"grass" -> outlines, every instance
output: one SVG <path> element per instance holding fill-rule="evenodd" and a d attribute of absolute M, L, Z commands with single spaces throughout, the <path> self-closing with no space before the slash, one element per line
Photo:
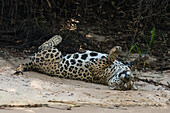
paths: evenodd
<path fill-rule="evenodd" d="M 160 34 L 162 37 L 164 41 L 162 42 L 166 44 L 166 41 L 165 34 L 164 34 L 160 32 Z"/>
<path fill-rule="evenodd" d="M 138 53 L 141 57 L 141 53 L 142 54 L 140 49 L 136 44 L 136 43 L 132 45 L 128 53 L 128 56 L 134 48 L 136 48 L 138 52 Z"/>
<path fill-rule="evenodd" d="M 151 31 L 150 41 L 147 40 L 147 36 L 144 34 L 144 30 L 142 33 L 142 37 L 143 37 L 145 41 L 147 46 L 147 50 L 145 54 L 149 54 L 150 50 L 151 47 L 154 41 L 155 33 L 156 29 L 154 26 Z M 140 48 L 138 47 L 136 43 L 134 43 L 130 48 L 127 56 L 130 54 L 133 49 L 136 49 L 139 55 L 140 57 L 142 53 L 142 52 Z M 164 35 L 162 34 L 163 39 L 166 41 Z"/>
<path fill-rule="evenodd" d="M 154 41 L 155 31 L 156 30 L 155 27 L 153 27 L 151 32 L 151 36 L 150 41 L 148 46 L 147 53 L 145 54 L 149 54 L 150 49 L 153 42 Z"/>

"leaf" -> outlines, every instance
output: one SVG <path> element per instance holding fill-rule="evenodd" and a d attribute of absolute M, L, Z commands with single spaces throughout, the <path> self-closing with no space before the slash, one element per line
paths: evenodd
<path fill-rule="evenodd" d="M 151 32 L 151 36 L 150 40 L 149 47 L 150 48 L 154 40 L 155 32 L 156 28 L 155 30 L 155 27 L 153 27 Z"/>
<path fill-rule="evenodd" d="M 156 28 L 155 30 L 155 27 L 153 27 L 151 32 L 151 36 L 150 41 L 148 46 L 147 53 L 145 54 L 149 54 L 150 48 L 154 40 L 155 32 Z"/>
<path fill-rule="evenodd" d="M 139 56 L 141 56 L 141 51 L 139 47 L 135 44 L 135 46 L 138 52 Z"/>
<path fill-rule="evenodd" d="M 129 55 L 131 52 L 134 48 L 136 44 L 136 43 L 133 45 L 132 45 L 128 53 Z"/>
<path fill-rule="evenodd" d="M 165 34 L 160 32 L 161 35 L 163 39 L 165 44 L 166 44 L 166 41 Z"/>

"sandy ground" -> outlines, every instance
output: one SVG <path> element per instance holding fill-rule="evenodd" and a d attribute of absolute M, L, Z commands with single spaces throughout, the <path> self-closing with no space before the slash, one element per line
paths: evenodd
<path fill-rule="evenodd" d="M 30 112 L 35 113 L 56 112 L 71 113 L 80 111 L 83 113 L 87 112 L 100 113 L 105 112 L 109 113 L 113 112 L 124 113 L 133 113 L 138 112 L 143 113 L 147 112 L 152 113 L 152 112 L 157 113 L 168 113 L 170 110 L 170 90 L 167 89 L 159 85 L 157 86 L 143 82 L 137 82 L 139 86 L 139 90 L 135 91 L 129 90 L 131 91 L 125 91 L 109 90 L 108 86 L 101 85 L 99 84 L 87 83 L 80 81 L 71 80 L 52 77 L 40 73 L 34 72 L 25 72 L 24 75 L 16 76 L 10 75 L 15 72 L 16 65 L 18 65 L 23 60 L 13 59 L 7 61 L 0 57 L 0 109 L 1 107 L 0 113 L 26 113 Z M 170 74 L 168 73 L 149 72 L 145 73 L 135 72 L 142 78 L 153 79 L 154 81 L 158 81 L 165 84 L 170 81 Z M 35 104 L 40 107 L 32 108 L 26 108 L 23 106 L 30 106 L 35 107 Z"/>
<path fill-rule="evenodd" d="M 47 107 L 39 108 L 17 108 L 13 109 L 15 108 L 10 109 L 0 110 L 0 113 L 81 113 L 79 112 L 84 113 L 169 113 L 170 109 L 170 107 L 168 108 L 161 108 L 157 107 L 159 108 L 151 107 L 132 107 L 128 108 L 130 107 L 117 108 L 111 109 L 98 107 L 92 106 L 85 106 L 81 107 L 77 107 L 70 110 L 63 109 L 59 108 L 45 108 Z"/>

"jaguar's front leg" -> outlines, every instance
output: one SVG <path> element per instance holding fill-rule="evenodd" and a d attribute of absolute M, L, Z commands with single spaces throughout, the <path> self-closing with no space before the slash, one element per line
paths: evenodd
<path fill-rule="evenodd" d="M 118 46 L 115 46 L 115 47 L 111 49 L 108 56 L 108 60 L 110 64 L 109 66 L 116 60 L 118 56 L 122 51 L 122 47 Z"/>
<path fill-rule="evenodd" d="M 107 58 L 100 58 L 93 62 L 88 62 L 85 64 L 85 68 L 86 66 L 92 74 L 93 76 L 94 74 L 96 78 L 100 78 L 101 77 L 100 73 L 104 73 L 105 69 L 108 68 L 112 63 L 113 65 L 114 60 L 116 60 L 116 59 L 121 51 L 122 51 L 122 48 L 119 46 L 115 46 L 115 47 L 111 49 Z"/>

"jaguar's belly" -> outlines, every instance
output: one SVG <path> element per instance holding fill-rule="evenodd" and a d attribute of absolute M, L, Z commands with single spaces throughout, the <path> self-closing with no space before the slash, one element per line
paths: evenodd
<path fill-rule="evenodd" d="M 77 80 L 81 80 L 89 82 L 93 82 L 94 81 L 92 73 L 91 73 L 86 65 L 87 62 L 93 62 L 100 58 L 108 57 L 107 56 L 107 54 L 104 54 L 93 51 L 88 51 L 90 50 L 80 53 L 68 54 L 67 55 L 62 57 L 62 61 L 61 61 L 59 66 L 61 67 L 59 67 L 60 75 L 58 76 L 65 78 L 73 79 Z"/>

